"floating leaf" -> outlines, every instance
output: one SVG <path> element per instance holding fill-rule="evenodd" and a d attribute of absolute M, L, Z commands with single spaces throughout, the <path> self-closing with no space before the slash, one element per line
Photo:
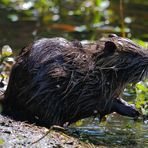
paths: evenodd
<path fill-rule="evenodd" d="M 126 128 L 132 128 L 132 125 L 129 123 L 127 123 L 126 126 Z"/>
<path fill-rule="evenodd" d="M 80 126 L 84 123 L 82 122 L 84 121 L 80 120 L 75 123 L 77 127 L 78 126 Z"/>

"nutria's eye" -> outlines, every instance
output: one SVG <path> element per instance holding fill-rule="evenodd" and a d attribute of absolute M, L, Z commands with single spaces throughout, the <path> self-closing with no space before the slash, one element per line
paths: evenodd
<path fill-rule="evenodd" d="M 119 37 L 115 34 L 109 34 L 108 37 L 112 38 L 113 37 Z"/>
<path fill-rule="evenodd" d="M 117 47 L 116 46 L 114 42 L 108 41 L 105 43 L 104 52 L 104 53 L 108 54 L 106 53 L 110 54 L 113 54 L 115 51 Z"/>

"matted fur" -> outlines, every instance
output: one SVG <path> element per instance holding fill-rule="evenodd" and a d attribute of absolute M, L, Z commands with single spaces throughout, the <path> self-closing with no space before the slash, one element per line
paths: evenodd
<path fill-rule="evenodd" d="M 70 124 L 80 119 L 92 116 L 100 116 L 100 118 L 107 114 L 114 112 L 128 116 L 135 117 L 139 115 L 138 111 L 133 106 L 129 105 L 121 99 L 121 95 L 124 89 L 127 84 L 133 82 L 135 83 L 139 81 L 145 76 L 147 76 L 148 70 L 148 51 L 137 45 L 130 40 L 112 35 L 111 37 L 105 38 L 93 43 L 83 44 L 81 42 L 77 41 L 70 42 L 63 38 L 54 38 L 48 39 L 46 38 L 38 40 L 23 49 L 18 57 L 15 65 L 13 66 L 7 90 L 5 94 L 4 111 L 8 113 L 21 114 L 19 115 L 25 119 L 37 122 L 41 125 L 49 126 L 54 125 L 62 125 L 67 122 Z"/>

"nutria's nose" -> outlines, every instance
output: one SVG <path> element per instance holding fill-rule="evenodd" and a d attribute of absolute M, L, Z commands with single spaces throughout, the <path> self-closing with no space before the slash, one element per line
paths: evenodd
<path fill-rule="evenodd" d="M 110 34 L 107 36 L 112 38 L 113 37 L 119 37 L 115 34 Z"/>

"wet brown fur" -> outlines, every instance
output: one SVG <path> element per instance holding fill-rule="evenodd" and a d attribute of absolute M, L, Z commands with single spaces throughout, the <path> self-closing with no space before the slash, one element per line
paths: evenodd
<path fill-rule="evenodd" d="M 13 66 L 7 90 L 5 94 L 4 109 L 6 113 L 14 112 L 14 114 L 20 114 L 20 116 L 32 121 L 37 122 L 41 125 L 49 126 L 54 125 L 62 125 L 68 121 L 69 124 L 86 117 L 99 115 L 102 117 L 107 114 L 114 112 L 124 115 L 134 117 L 139 115 L 138 111 L 133 106 L 129 105 L 121 99 L 121 95 L 125 87 L 128 83 L 137 82 L 147 75 L 148 69 L 148 51 L 137 45 L 130 40 L 115 36 L 111 36 L 93 43 L 83 44 L 81 42 L 77 41 L 70 42 L 62 38 L 41 39 L 34 42 L 22 50 L 16 61 L 16 64 Z"/>

